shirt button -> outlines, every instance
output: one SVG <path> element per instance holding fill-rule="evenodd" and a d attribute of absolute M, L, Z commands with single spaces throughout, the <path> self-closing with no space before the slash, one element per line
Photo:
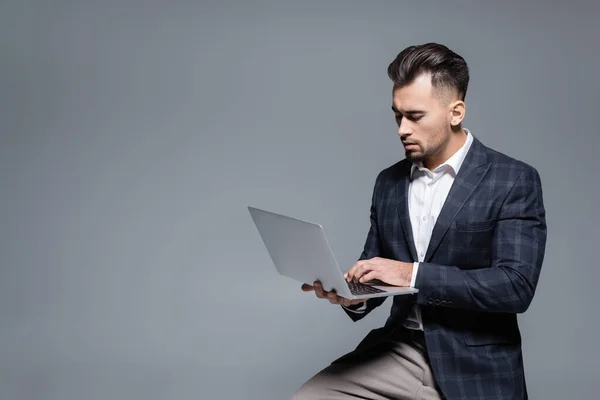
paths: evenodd
<path fill-rule="evenodd" d="M 426 215 L 425 217 L 424 215 L 422 218 L 423 221 L 426 221 L 427 219 Z"/>
<path fill-rule="evenodd" d="M 422 257 L 424 257 L 424 252 L 421 252 L 420 255 Z"/>

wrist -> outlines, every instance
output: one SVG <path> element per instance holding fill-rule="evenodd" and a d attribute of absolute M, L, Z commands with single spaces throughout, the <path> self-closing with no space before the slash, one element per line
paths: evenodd
<path fill-rule="evenodd" d="M 405 262 L 400 262 L 401 266 L 400 267 L 401 275 L 400 277 L 402 285 L 400 286 L 404 286 L 409 287 L 411 284 L 413 276 L 414 264 Z"/>

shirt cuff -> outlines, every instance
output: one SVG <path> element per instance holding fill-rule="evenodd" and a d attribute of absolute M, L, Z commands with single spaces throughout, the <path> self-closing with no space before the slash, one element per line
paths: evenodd
<path fill-rule="evenodd" d="M 419 264 L 418 262 L 414 262 L 413 265 L 412 275 L 410 285 L 411 288 L 414 288 L 415 286 L 416 279 L 418 270 L 419 268 Z"/>
<path fill-rule="evenodd" d="M 351 312 L 356 313 L 363 313 L 366 311 L 367 307 L 367 303 L 368 302 L 364 301 L 360 306 L 356 308 L 350 308 L 343 305 L 341 306 L 345 309 Z M 352 307 L 356 307 L 357 305 L 353 306 L 349 306 Z"/>

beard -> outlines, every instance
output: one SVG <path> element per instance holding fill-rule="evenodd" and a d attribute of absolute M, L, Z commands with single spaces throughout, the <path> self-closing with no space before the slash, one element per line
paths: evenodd
<path fill-rule="evenodd" d="M 421 163 L 425 160 L 425 156 L 422 152 L 418 152 L 407 150 L 405 150 L 405 157 L 409 162 L 416 163 Z"/>
<path fill-rule="evenodd" d="M 449 138 L 442 128 L 432 131 L 430 131 L 428 140 L 422 140 L 416 141 L 410 138 L 407 142 L 416 145 L 410 149 L 405 149 L 405 158 L 410 162 L 419 164 L 420 163 L 424 164 L 425 160 L 431 157 L 440 151 L 447 145 Z"/>
<path fill-rule="evenodd" d="M 410 142 L 416 146 L 416 148 L 410 149 L 411 150 L 405 148 L 405 157 L 409 162 L 416 163 L 421 163 L 425 159 L 426 155 L 420 143 L 412 142 Z"/>

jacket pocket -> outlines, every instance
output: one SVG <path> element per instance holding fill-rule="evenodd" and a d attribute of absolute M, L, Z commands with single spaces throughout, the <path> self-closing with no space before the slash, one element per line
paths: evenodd
<path fill-rule="evenodd" d="M 479 268 L 490 267 L 492 259 L 492 252 L 495 221 L 480 222 L 463 226 L 457 223 L 453 229 L 448 231 L 446 238 L 446 242 L 449 250 L 448 254 L 451 256 L 450 263 L 464 269 Z"/>

